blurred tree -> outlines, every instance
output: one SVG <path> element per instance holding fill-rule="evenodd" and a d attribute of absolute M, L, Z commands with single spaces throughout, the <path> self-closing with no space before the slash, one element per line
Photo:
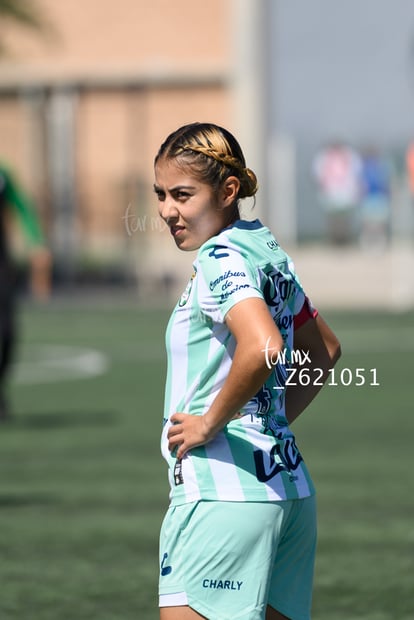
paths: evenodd
<path fill-rule="evenodd" d="M 33 0 L 0 0 L 0 28 L 8 22 L 12 21 L 22 26 L 37 30 L 44 33 L 48 32 L 50 34 L 52 31 L 51 26 L 38 6 Z M 0 39 L 0 55 L 6 54 L 6 48 Z"/>

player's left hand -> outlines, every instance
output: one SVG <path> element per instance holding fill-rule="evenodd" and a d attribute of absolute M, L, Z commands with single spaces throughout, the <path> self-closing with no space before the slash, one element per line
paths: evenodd
<path fill-rule="evenodd" d="M 204 415 L 191 415 L 183 413 L 174 413 L 170 419 L 172 423 L 167 435 L 169 443 L 168 447 L 171 452 L 177 448 L 176 456 L 179 459 L 183 458 L 187 452 L 193 448 L 204 444 L 208 442 L 213 438 L 214 434 L 209 427 Z"/>

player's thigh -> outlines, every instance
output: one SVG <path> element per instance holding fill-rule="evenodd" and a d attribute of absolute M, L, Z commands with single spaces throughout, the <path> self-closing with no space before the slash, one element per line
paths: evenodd
<path fill-rule="evenodd" d="M 177 606 L 175 607 L 166 607 L 160 608 L 160 620 L 199 620 L 201 619 L 206 620 L 206 617 L 199 614 L 199 613 L 187 606 Z"/>
<path fill-rule="evenodd" d="M 160 620 L 199 620 L 201 619 L 206 620 L 206 617 L 201 615 L 194 610 L 187 606 L 181 606 L 179 607 L 165 607 L 160 609 Z M 266 620 L 289 620 L 289 618 L 269 606 L 268 605 L 266 615 Z"/>
<path fill-rule="evenodd" d="M 288 617 L 282 614 L 273 608 L 269 606 L 267 607 L 266 616 L 266 620 L 290 620 Z"/>

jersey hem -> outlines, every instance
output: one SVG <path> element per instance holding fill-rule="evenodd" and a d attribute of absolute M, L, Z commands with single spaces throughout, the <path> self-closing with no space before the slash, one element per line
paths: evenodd
<path fill-rule="evenodd" d="M 218 498 L 216 493 L 208 493 L 188 495 L 184 498 L 170 498 L 170 506 L 178 506 L 195 502 L 196 501 L 236 502 L 243 503 L 249 502 L 264 503 L 268 503 L 286 501 L 299 500 L 316 495 L 316 491 L 311 489 L 303 493 L 299 492 L 292 496 L 284 496 L 274 495 L 274 497 L 264 497 L 262 491 L 260 494 L 256 493 L 257 494 L 252 493 L 248 498 L 244 497 L 230 495 L 225 498 L 222 497 Z"/>

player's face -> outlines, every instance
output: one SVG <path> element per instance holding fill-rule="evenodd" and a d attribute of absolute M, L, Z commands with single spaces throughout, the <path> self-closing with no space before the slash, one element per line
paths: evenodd
<path fill-rule="evenodd" d="M 231 222 L 230 213 L 230 205 L 235 201 L 228 198 L 230 193 L 223 190 L 216 192 L 208 184 L 201 182 L 190 173 L 185 171 L 174 163 L 174 160 L 160 160 L 155 167 L 155 179 L 154 190 L 158 197 L 158 207 L 160 216 L 168 225 L 177 246 L 182 250 L 187 251 L 196 250 L 207 240 L 218 233 Z"/>

